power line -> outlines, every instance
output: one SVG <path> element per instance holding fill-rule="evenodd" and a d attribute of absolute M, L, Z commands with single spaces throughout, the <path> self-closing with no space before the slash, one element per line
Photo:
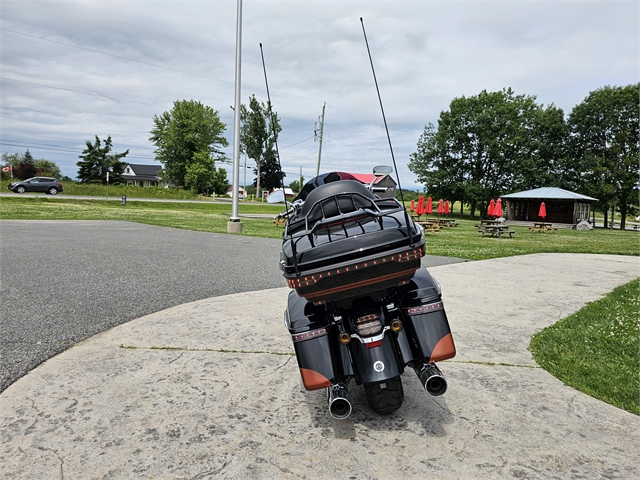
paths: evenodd
<path fill-rule="evenodd" d="M 31 82 L 20 80 L 4 77 L 0 77 L 3 80 L 26 84 L 31 85 L 48 88 L 66 91 L 88 95 L 101 97 L 113 100 L 139 104 L 149 106 L 164 108 L 170 108 L 170 107 L 147 103 L 130 100 L 97 93 L 67 88 L 63 87 L 59 87 Z"/>
<path fill-rule="evenodd" d="M 78 153 L 79 149 L 71 147 L 63 147 L 44 144 L 40 144 L 32 143 L 31 144 L 17 141 L 0 141 L 0 145 L 12 146 L 26 148 L 30 148 L 36 150 L 53 151 L 57 151 L 67 153 Z M 127 158 L 151 159 L 155 160 L 155 157 L 147 156 L 143 155 L 129 154 L 128 153 Z"/>

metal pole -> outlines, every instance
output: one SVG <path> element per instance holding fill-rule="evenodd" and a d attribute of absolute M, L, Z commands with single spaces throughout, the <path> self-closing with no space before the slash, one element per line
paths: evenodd
<path fill-rule="evenodd" d="M 241 88 L 241 44 L 242 34 L 241 30 L 242 26 L 242 0 L 237 0 L 237 20 L 236 45 L 235 93 L 234 112 L 234 135 L 233 158 L 233 179 L 232 202 L 232 211 L 230 220 L 227 224 L 227 232 L 242 232 L 242 223 L 240 219 L 238 211 L 239 195 L 239 163 L 240 141 L 240 110 Z"/>
<path fill-rule="evenodd" d="M 321 157 L 322 144 L 323 136 L 323 131 L 324 123 L 325 111 L 326 101 L 323 105 L 320 129 L 319 143 L 319 147 L 318 158 L 316 176 L 319 176 Z"/>

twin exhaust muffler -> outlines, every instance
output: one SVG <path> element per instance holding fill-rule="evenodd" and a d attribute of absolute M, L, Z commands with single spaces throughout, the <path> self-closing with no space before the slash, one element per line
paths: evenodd
<path fill-rule="evenodd" d="M 442 373 L 436 365 L 435 363 L 424 363 L 413 367 L 415 372 L 427 393 L 432 396 L 439 396 L 445 393 L 447 389 L 447 383 Z"/>
<path fill-rule="evenodd" d="M 424 388 L 427 393 L 432 396 L 439 396 L 444 394 L 447 389 L 447 383 L 442 373 L 435 363 L 423 363 L 413 367 L 415 372 Z M 328 388 L 328 403 L 331 416 L 338 420 L 343 420 L 349 417 L 352 411 L 352 407 L 348 397 L 348 389 L 346 384 L 340 382 Z"/>

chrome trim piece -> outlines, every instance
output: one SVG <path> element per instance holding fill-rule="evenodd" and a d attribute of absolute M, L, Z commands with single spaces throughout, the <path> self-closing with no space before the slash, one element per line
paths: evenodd
<path fill-rule="evenodd" d="M 363 338 L 358 335 L 359 334 L 353 333 L 351 334 L 351 338 L 353 338 L 358 339 L 361 343 L 366 344 L 376 342 L 381 340 L 384 338 L 385 334 L 391 327 L 387 325 L 383 328 L 381 333 L 372 337 L 367 337 Z"/>

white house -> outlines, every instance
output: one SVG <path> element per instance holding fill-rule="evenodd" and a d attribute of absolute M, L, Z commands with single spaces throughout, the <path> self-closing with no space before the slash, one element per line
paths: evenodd
<path fill-rule="evenodd" d="M 158 165 L 151 165 L 131 164 L 127 163 L 121 176 L 121 177 L 124 184 L 129 185 L 145 187 L 158 186 L 161 179 L 158 174 L 162 167 Z"/>
<path fill-rule="evenodd" d="M 240 186 L 238 187 L 239 197 L 241 199 L 247 198 L 246 197 L 246 192 L 244 187 Z M 230 185 L 227 190 L 227 196 L 232 197 L 233 190 L 233 186 Z"/>

